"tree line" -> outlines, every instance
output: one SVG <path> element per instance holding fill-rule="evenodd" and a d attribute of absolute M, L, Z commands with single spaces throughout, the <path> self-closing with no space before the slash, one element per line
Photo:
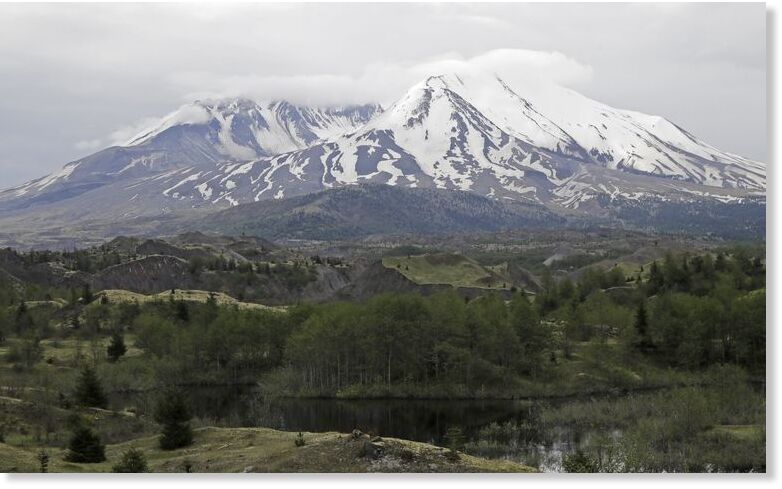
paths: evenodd
<path fill-rule="evenodd" d="M 385 294 L 364 302 L 291 305 L 285 313 L 218 305 L 213 297 L 205 303 L 165 300 L 143 304 L 97 301 L 90 291 L 83 291 L 79 300 L 60 308 L 29 307 L 11 285 L 0 286 L 0 340 L 12 337 L 6 359 L 24 369 L 41 360 L 40 341 L 45 338 L 78 337 L 86 342 L 107 341 L 109 346 L 95 346 L 93 362 L 104 359 L 117 362 L 126 351 L 125 335 L 133 335 L 133 345 L 152 358 L 163 359 L 179 373 L 179 380 L 235 382 L 258 378 L 262 373 L 280 369 L 291 388 L 332 393 L 351 386 L 380 386 L 454 384 L 472 391 L 489 386 L 501 387 L 521 378 L 544 383 L 561 362 L 570 360 L 576 348 L 584 343 L 615 344 L 629 357 L 645 358 L 662 366 L 696 370 L 717 363 L 734 363 L 761 377 L 765 367 L 765 267 L 759 250 L 741 248 L 717 253 L 670 254 L 631 275 L 617 267 L 607 270 L 588 268 L 575 278 L 544 274 L 543 289 L 537 296 L 518 292 L 509 301 L 492 294 L 468 301 L 453 291 L 426 297 L 410 294 Z"/>

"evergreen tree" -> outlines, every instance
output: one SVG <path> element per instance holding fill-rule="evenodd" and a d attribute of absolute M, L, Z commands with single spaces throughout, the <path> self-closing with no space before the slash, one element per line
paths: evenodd
<path fill-rule="evenodd" d="M 187 323 L 189 320 L 189 310 L 186 301 L 180 300 L 181 301 L 176 301 L 174 305 L 175 309 L 175 317 L 184 323 Z"/>
<path fill-rule="evenodd" d="M 634 327 L 638 337 L 638 346 L 642 348 L 648 348 L 651 344 L 648 328 L 648 320 L 644 302 L 641 301 L 635 315 Z"/>
<path fill-rule="evenodd" d="M 94 368 L 89 365 L 85 365 L 82 370 L 74 395 L 74 399 L 78 405 L 89 407 L 93 407 L 106 408 L 108 404 L 106 396 L 103 390 Z"/>
<path fill-rule="evenodd" d="M 159 442 L 162 449 L 167 450 L 171 450 L 190 445 L 193 440 L 193 436 L 190 424 L 191 415 L 182 394 L 173 390 L 169 390 L 158 401 L 155 412 L 155 421 L 162 425 L 163 429 Z"/>
<path fill-rule="evenodd" d="M 68 452 L 65 458 L 67 461 L 77 463 L 97 463 L 106 460 L 105 453 L 105 447 L 101 442 L 99 436 L 90 429 L 83 425 L 79 425 L 74 430 L 68 446 Z"/>
<path fill-rule="evenodd" d="M 303 447 L 306 443 L 302 433 L 300 431 L 294 441 L 295 446 L 298 447 Z"/>
<path fill-rule="evenodd" d="M 565 277 L 559 284 L 559 288 L 558 295 L 561 300 L 566 301 L 572 299 L 576 291 L 575 286 L 572 281 L 569 277 Z"/>
<path fill-rule="evenodd" d="M 522 373 L 535 374 L 541 364 L 541 358 L 550 340 L 550 330 L 541 323 L 540 318 L 535 308 L 531 305 L 524 293 L 515 295 L 510 304 L 510 323 L 520 343 L 521 355 L 517 356 L 516 361 Z"/>
<path fill-rule="evenodd" d="M 465 449 L 464 448 L 465 440 L 463 432 L 461 428 L 457 426 L 453 426 L 447 429 L 444 439 L 449 450 L 447 454 L 448 458 L 452 460 L 458 460 L 459 456 L 458 451 Z"/>
<path fill-rule="evenodd" d="M 659 266 L 656 261 L 651 264 L 649 272 L 648 289 L 648 295 L 651 296 L 661 292 L 665 285 L 665 278 Z"/>
<path fill-rule="evenodd" d="M 125 354 L 127 350 L 122 333 L 119 329 L 114 331 L 111 337 L 110 343 L 107 348 L 107 357 L 110 362 L 115 362 L 119 360 L 119 358 Z"/>
<path fill-rule="evenodd" d="M 40 470 L 41 473 L 48 473 L 49 456 L 47 452 L 43 449 L 38 452 L 37 458 L 39 462 Z"/>
<path fill-rule="evenodd" d="M 17 309 L 15 317 L 15 331 L 17 335 L 21 335 L 24 333 L 29 331 L 33 326 L 33 320 L 30 314 L 26 304 L 23 300 Z"/>
<path fill-rule="evenodd" d="M 146 458 L 143 452 L 139 449 L 131 448 L 123 453 L 121 459 L 112 468 L 112 472 L 117 473 L 139 473 L 148 472 L 148 467 Z"/>
<path fill-rule="evenodd" d="M 89 284 L 87 284 L 83 286 L 82 299 L 84 304 L 88 304 L 92 302 L 94 298 L 91 288 Z"/>
<path fill-rule="evenodd" d="M 12 350 L 19 348 L 19 357 L 25 367 L 30 368 L 34 366 L 39 361 L 40 361 L 43 355 L 43 349 L 40 343 L 40 338 L 37 333 L 30 332 L 25 335 L 23 340 L 20 345 L 18 344 Z"/>

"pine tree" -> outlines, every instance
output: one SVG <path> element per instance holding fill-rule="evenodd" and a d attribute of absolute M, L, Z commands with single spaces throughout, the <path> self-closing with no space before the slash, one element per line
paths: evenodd
<path fill-rule="evenodd" d="M 91 366 L 85 365 L 82 370 L 74 395 L 74 399 L 78 405 L 89 407 L 95 407 L 106 408 L 108 404 L 106 396 L 95 371 Z"/>
<path fill-rule="evenodd" d="M 126 353 L 127 349 L 124 342 L 124 338 L 120 330 L 118 329 L 112 334 L 111 338 L 110 343 L 107 348 L 107 357 L 110 362 L 114 362 L 118 361 L 120 357 Z"/>
<path fill-rule="evenodd" d="M 99 436 L 86 426 L 81 425 L 76 427 L 69 442 L 68 452 L 65 458 L 67 461 L 77 463 L 97 463 L 106 460 L 105 453 L 105 447 L 101 442 Z"/>
<path fill-rule="evenodd" d="M 40 338 L 37 334 L 30 332 L 32 333 L 26 334 L 20 345 L 16 345 L 19 349 L 20 358 L 26 368 L 30 368 L 42 358 L 43 353 L 43 349 L 40 343 Z M 13 351 L 16 348 L 12 348 Z"/>
<path fill-rule="evenodd" d="M 21 335 L 29 331 L 33 326 L 33 320 L 30 314 L 26 304 L 23 300 L 17 309 L 15 317 L 15 331 L 17 335 Z"/>
<path fill-rule="evenodd" d="M 644 349 L 652 345 L 649 337 L 648 324 L 648 320 L 644 302 L 642 301 L 639 305 L 635 316 L 634 327 L 638 337 L 638 346 Z"/>
<path fill-rule="evenodd" d="M 180 300 L 181 301 L 176 301 L 174 306 L 175 310 L 175 314 L 176 318 L 186 324 L 189 320 L 189 310 L 186 301 Z"/>
<path fill-rule="evenodd" d="M 182 393 L 172 390 L 166 392 L 158 401 L 155 412 L 155 421 L 162 425 L 163 429 L 159 442 L 161 449 L 170 450 L 190 445 L 193 440 L 193 436 L 189 421 L 191 416 Z"/>
<path fill-rule="evenodd" d="M 648 288 L 648 295 L 655 295 L 663 289 L 665 285 L 665 278 L 656 261 L 652 263 L 649 271 Z"/>
<path fill-rule="evenodd" d="M 148 467 L 146 458 L 143 452 L 139 449 L 131 448 L 123 453 L 121 459 L 112 468 L 112 472 L 117 473 L 139 473 L 148 472 Z"/>
<path fill-rule="evenodd" d="M 448 429 L 445 435 L 444 440 L 449 451 L 447 454 L 448 458 L 452 460 L 458 460 L 459 456 L 458 451 L 463 450 L 465 441 L 463 432 L 461 428 L 457 426 L 453 426 Z"/>
<path fill-rule="evenodd" d="M 43 449 L 38 452 L 37 458 L 39 462 L 40 470 L 41 473 L 48 473 L 49 456 L 47 452 Z"/>
<path fill-rule="evenodd" d="M 306 443 L 302 433 L 300 431 L 294 441 L 295 446 L 298 447 L 303 447 Z"/>
<path fill-rule="evenodd" d="M 91 288 L 89 284 L 85 284 L 83 288 L 82 297 L 83 302 L 84 304 L 88 304 L 92 302 L 94 298 Z"/>

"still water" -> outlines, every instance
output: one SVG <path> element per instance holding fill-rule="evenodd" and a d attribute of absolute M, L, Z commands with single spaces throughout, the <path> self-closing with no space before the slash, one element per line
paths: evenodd
<path fill-rule="evenodd" d="M 619 437 L 618 432 L 604 433 L 582 432 L 557 426 L 544 426 L 539 419 L 540 411 L 554 402 L 560 403 L 568 401 L 458 400 L 349 400 L 327 399 L 264 399 L 256 389 L 251 387 L 194 388 L 188 391 L 194 416 L 204 424 L 235 427 L 266 427 L 289 431 L 323 432 L 328 431 L 349 432 L 356 429 L 369 433 L 443 445 L 445 434 L 449 427 L 457 426 L 463 431 L 468 452 L 481 456 L 507 458 L 538 467 L 547 471 L 557 471 L 561 469 L 562 456 L 588 443 L 592 436 Z M 111 400 L 112 408 L 119 409 L 133 407 L 141 414 L 152 412 L 156 396 L 156 392 L 115 395 Z M 495 423 L 502 426 L 509 422 L 524 429 L 490 446 L 486 445 L 486 430 Z"/>

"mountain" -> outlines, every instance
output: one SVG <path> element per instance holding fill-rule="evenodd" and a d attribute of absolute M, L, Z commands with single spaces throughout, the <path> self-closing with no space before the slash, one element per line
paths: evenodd
<path fill-rule="evenodd" d="M 66 164 L 61 171 L 14 188 L 0 192 L 0 210 L 13 210 L 62 201 L 119 182 L 125 183 L 147 178 L 154 182 L 157 178 L 179 174 L 181 170 L 200 171 L 213 169 L 219 163 L 250 160 L 308 147 L 316 142 L 356 128 L 371 119 L 380 108 L 375 105 L 323 108 L 297 106 L 284 101 L 257 103 L 244 98 L 218 101 L 200 101 L 185 105 L 120 146 L 111 147 L 79 160 Z"/>
<path fill-rule="evenodd" d="M 722 200 L 735 200 L 746 194 L 763 194 L 765 187 L 765 165 L 717 150 L 662 118 L 614 109 L 560 87 L 526 86 L 524 99 L 500 79 L 465 79 L 456 75 L 432 77 L 411 88 L 401 99 L 354 132 L 315 144 L 305 149 L 243 163 L 224 163 L 215 170 L 195 176 L 195 170 L 168 179 L 175 187 L 176 198 L 238 203 L 300 195 L 337 186 L 366 182 L 411 187 L 430 187 L 465 190 L 489 197 L 532 201 L 574 209 L 601 195 L 633 199 L 650 194 L 685 201 L 707 196 Z"/>
<path fill-rule="evenodd" d="M 711 218 L 729 221 L 738 214 L 732 207 L 752 205 L 753 229 L 761 228 L 756 219 L 765 206 L 765 165 L 715 149 L 664 118 L 611 108 L 564 87 L 517 81 L 514 86 L 494 76 L 440 75 L 421 80 L 384 111 L 377 105 L 330 108 L 304 107 L 284 102 L 257 103 L 243 98 L 189 103 L 124 143 L 66 165 L 60 172 L 0 193 L 0 241 L 34 233 L 49 236 L 144 231 L 247 203 L 290 198 L 357 184 L 384 184 L 397 187 L 459 190 L 490 199 L 547 208 L 555 216 L 643 227 L 646 215 L 657 229 L 665 226 L 654 216 L 677 215 L 676 209 L 701 208 Z M 269 212 L 280 210 L 270 203 Z M 746 222 L 735 222 L 741 230 Z"/>
<path fill-rule="evenodd" d="M 159 124 L 144 131 L 127 142 L 126 146 L 140 146 L 148 142 L 171 139 L 176 144 L 184 138 L 177 132 L 184 128 L 191 135 L 204 139 L 209 144 L 204 150 L 211 155 L 216 151 L 219 155 L 216 160 L 230 159 L 240 161 L 249 160 L 305 148 L 316 142 L 353 130 L 370 120 L 380 108 L 376 105 L 322 108 L 297 106 L 285 101 L 277 101 L 261 104 L 242 98 L 236 99 L 197 102 L 182 107 L 172 114 L 162 119 Z"/>
<path fill-rule="evenodd" d="M 483 83 L 475 88 L 475 80 L 466 85 L 461 77 L 451 85 L 462 86 L 476 95 L 471 99 L 493 120 L 513 134 L 539 147 L 559 152 L 563 148 L 570 149 L 575 145 L 578 156 L 606 168 L 669 178 L 714 187 L 765 189 L 765 165 L 734 155 L 720 151 L 695 137 L 666 119 L 637 112 L 616 109 L 583 96 L 572 90 L 549 84 L 527 84 L 514 90 L 499 78 L 496 83 Z"/>
<path fill-rule="evenodd" d="M 377 184 L 363 184 L 337 188 L 286 199 L 264 201 L 236 206 L 187 222 L 175 224 L 175 228 L 166 230 L 173 234 L 182 230 L 202 228 L 231 235 L 253 235 L 272 240 L 283 239 L 352 239 L 378 234 L 435 234 L 496 231 L 524 228 L 547 228 L 565 224 L 565 219 L 556 215 L 541 205 L 491 199 L 466 192 L 455 192 L 442 189 L 408 188 Z"/>

